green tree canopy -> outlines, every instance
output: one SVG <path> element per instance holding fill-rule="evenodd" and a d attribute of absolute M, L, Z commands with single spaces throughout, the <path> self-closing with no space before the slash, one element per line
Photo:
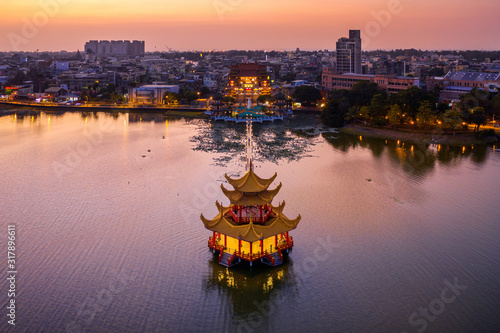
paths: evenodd
<path fill-rule="evenodd" d="M 258 102 L 261 103 L 265 103 L 269 101 L 271 101 L 275 98 L 273 96 L 269 95 L 260 95 L 257 99 Z"/>
<path fill-rule="evenodd" d="M 180 94 L 171 92 L 166 92 L 164 96 L 164 103 L 168 105 L 177 104 L 178 104 L 181 98 L 180 99 Z"/>
<path fill-rule="evenodd" d="M 455 109 L 451 109 L 447 111 L 446 111 L 443 116 L 443 121 L 442 126 L 444 130 L 448 129 L 453 130 L 453 129 L 461 124 L 463 120 L 460 111 Z"/>
<path fill-rule="evenodd" d="M 373 98 L 376 94 L 385 94 L 379 87 L 377 83 L 366 81 L 360 81 L 355 83 L 352 88 L 349 92 L 349 98 L 352 105 L 362 106 L 370 104 Z"/>
<path fill-rule="evenodd" d="M 343 97 L 339 99 L 330 99 L 326 104 L 321 115 L 321 118 L 324 124 L 334 127 L 340 127 L 344 126 L 345 122 L 346 115 L 349 113 L 350 103 L 347 97 Z"/>
<path fill-rule="evenodd" d="M 416 114 L 418 124 L 424 128 L 428 128 L 431 123 L 436 120 L 436 117 L 434 112 L 432 109 L 431 103 L 427 101 L 426 101 L 419 107 L 417 115 Z"/>
<path fill-rule="evenodd" d="M 487 116 L 484 108 L 482 107 L 475 107 L 475 108 L 471 110 L 471 116 L 470 118 L 472 123 L 476 125 L 475 130 L 475 132 L 478 132 L 481 125 L 485 125 L 487 122 Z"/>
<path fill-rule="evenodd" d="M 387 114 L 390 124 L 394 126 L 400 124 L 402 120 L 402 111 L 398 104 L 393 104 Z"/>
<path fill-rule="evenodd" d="M 294 73 L 290 73 L 283 75 L 281 78 L 282 81 L 285 82 L 290 82 L 296 79 L 296 74 Z"/>
<path fill-rule="evenodd" d="M 383 94 L 377 94 L 373 96 L 373 97 L 370 104 L 370 116 L 374 119 L 380 119 L 385 117 L 386 116 L 388 107 L 387 102 L 387 97 Z"/>
<path fill-rule="evenodd" d="M 309 106 L 314 104 L 322 98 L 322 96 L 320 90 L 312 86 L 302 85 L 304 86 L 299 86 L 295 88 L 293 95 L 293 98 L 297 101 L 305 104 Z"/>

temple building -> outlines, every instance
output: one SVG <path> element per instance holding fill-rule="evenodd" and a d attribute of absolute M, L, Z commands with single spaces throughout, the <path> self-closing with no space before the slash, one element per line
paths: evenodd
<path fill-rule="evenodd" d="M 226 173 L 225 177 L 227 181 L 234 189 L 227 189 L 221 184 L 222 193 L 229 199 L 229 205 L 225 206 L 217 201 L 218 215 L 210 221 L 201 214 L 201 219 L 207 229 L 213 232 L 213 236 L 209 238 L 208 246 L 214 251 L 219 253 L 219 263 L 229 268 L 243 260 L 249 261 L 251 266 L 254 261 L 259 260 L 271 266 L 276 266 L 283 263 L 283 252 L 293 247 L 293 238 L 289 235 L 290 231 L 296 228 L 301 218 L 300 215 L 292 221 L 284 215 L 285 201 L 275 207 L 271 202 L 281 189 L 281 183 L 274 189 L 269 188 L 276 178 L 277 174 L 268 179 L 261 178 L 253 171 L 252 155 L 251 122 L 247 122 L 247 171 L 241 178 L 230 178 Z"/>
<path fill-rule="evenodd" d="M 235 98 L 237 102 L 245 102 L 251 97 L 252 102 L 256 102 L 259 95 L 271 95 L 270 79 L 267 70 L 267 66 L 254 63 L 241 63 L 236 65 L 231 65 L 226 94 Z"/>

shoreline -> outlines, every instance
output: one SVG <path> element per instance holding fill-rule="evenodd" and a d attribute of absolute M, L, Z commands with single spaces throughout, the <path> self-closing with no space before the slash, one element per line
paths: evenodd
<path fill-rule="evenodd" d="M 121 110 L 130 112 L 135 110 L 140 111 L 160 112 L 167 111 L 174 111 L 197 112 L 204 112 L 208 110 L 207 108 L 201 108 L 191 107 L 187 105 L 186 106 L 172 107 L 173 108 L 167 107 L 141 106 L 130 106 L 125 104 L 120 106 L 114 105 L 78 105 L 80 106 L 72 105 L 44 104 L 34 103 L 20 103 L 12 102 L 0 101 L 0 105 L 10 106 L 14 107 L 25 108 L 36 108 L 70 110 L 91 110 L 96 109 L 103 110 Z"/>
<path fill-rule="evenodd" d="M 96 112 L 119 113 L 155 113 L 159 114 L 163 113 L 167 116 L 197 118 L 203 119 L 207 117 L 204 113 L 207 109 L 203 108 L 164 108 L 142 107 L 127 107 L 105 106 L 82 106 L 60 105 L 40 105 L 6 102 L 0 101 L 0 106 L 7 106 L 13 108 L 7 111 L 0 111 L 0 116 L 4 116 L 17 113 L 29 112 L 33 111 L 36 112 L 55 113 L 76 112 Z"/>
<path fill-rule="evenodd" d="M 485 145 L 493 142 L 483 140 L 476 138 L 473 132 L 461 133 L 455 134 L 452 132 L 435 131 L 431 133 L 424 133 L 403 131 L 395 129 L 368 127 L 360 125 L 349 124 L 344 127 L 339 129 L 341 133 L 349 135 L 364 136 L 372 138 L 388 140 L 402 140 L 411 142 L 417 144 L 442 144 L 454 146 L 471 145 Z"/>

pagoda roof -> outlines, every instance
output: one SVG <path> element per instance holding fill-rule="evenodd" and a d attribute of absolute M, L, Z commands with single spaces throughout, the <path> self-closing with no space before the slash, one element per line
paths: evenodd
<path fill-rule="evenodd" d="M 250 170 L 246 172 L 244 176 L 238 179 L 234 179 L 230 178 L 226 173 L 225 177 L 229 183 L 233 186 L 236 191 L 247 193 L 256 193 L 264 191 L 268 188 L 277 176 L 277 172 L 269 179 L 265 179 L 261 178 L 254 173 L 253 168 L 250 168 Z"/>
<path fill-rule="evenodd" d="M 218 202 L 216 202 L 219 212 L 213 220 L 208 220 L 201 214 L 201 218 L 206 228 L 212 231 L 238 239 L 249 242 L 254 242 L 280 234 L 295 229 L 300 221 L 301 217 L 299 214 L 296 219 L 292 220 L 288 219 L 282 212 L 285 205 L 284 201 L 279 207 L 273 207 L 273 212 L 270 219 L 263 224 L 255 224 L 251 222 L 247 224 L 236 224 L 232 219 L 229 212 L 230 207 L 224 207 Z"/>
<path fill-rule="evenodd" d="M 274 197 L 277 195 L 281 188 L 282 184 L 281 183 L 273 190 L 265 190 L 254 194 L 246 193 L 239 191 L 232 191 L 228 190 L 221 184 L 222 191 L 228 198 L 232 204 L 240 206 L 260 206 L 270 204 Z"/>

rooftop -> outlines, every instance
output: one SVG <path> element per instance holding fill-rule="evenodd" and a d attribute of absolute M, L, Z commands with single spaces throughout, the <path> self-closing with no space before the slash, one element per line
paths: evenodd
<path fill-rule="evenodd" d="M 446 74 L 445 78 L 449 79 L 450 80 L 473 81 L 477 81 L 481 82 L 486 81 L 499 81 L 500 79 L 500 74 L 498 73 L 487 73 L 471 72 L 451 71 Z"/>

